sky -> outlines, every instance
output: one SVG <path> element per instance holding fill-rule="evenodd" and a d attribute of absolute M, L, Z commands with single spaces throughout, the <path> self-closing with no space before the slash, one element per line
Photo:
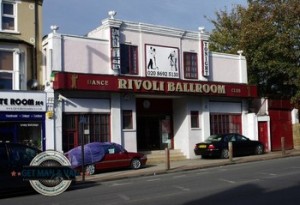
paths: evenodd
<path fill-rule="evenodd" d="M 247 5 L 247 0 L 44 0 L 43 7 L 43 35 L 46 35 L 51 32 L 50 25 L 57 25 L 59 28 L 58 33 L 77 35 L 84 35 L 100 26 L 102 20 L 108 18 L 108 11 L 113 10 L 117 12 L 115 19 L 158 25 L 193 31 L 198 31 L 198 27 L 204 27 L 209 33 L 213 28 L 213 26 L 207 18 L 212 19 L 216 19 L 215 11 L 225 10 L 230 11 L 232 7 L 238 4 L 245 6 Z"/>

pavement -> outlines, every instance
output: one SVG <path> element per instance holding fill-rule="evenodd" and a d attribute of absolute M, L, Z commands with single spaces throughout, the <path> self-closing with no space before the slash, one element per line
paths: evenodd
<path fill-rule="evenodd" d="M 262 155 L 255 155 L 240 157 L 233 158 L 232 160 L 226 159 L 204 159 L 200 158 L 194 159 L 189 159 L 178 161 L 172 161 L 168 163 L 164 162 L 162 163 L 152 164 L 146 165 L 143 169 L 133 170 L 129 169 L 113 171 L 103 172 L 97 174 L 84 177 L 84 181 L 82 176 L 78 176 L 76 179 L 76 183 L 96 182 L 100 182 L 128 178 L 135 177 L 156 175 L 169 173 L 183 171 L 216 167 L 227 166 L 235 164 L 267 160 L 283 158 L 287 157 L 300 156 L 300 149 L 292 149 L 292 150 L 269 152 Z"/>

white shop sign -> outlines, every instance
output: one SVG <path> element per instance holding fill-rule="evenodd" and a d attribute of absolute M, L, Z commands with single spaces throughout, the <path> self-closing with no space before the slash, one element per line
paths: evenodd
<path fill-rule="evenodd" d="M 46 110 L 46 93 L 30 92 L 0 92 L 0 111 L 22 112 L 45 112 Z"/>

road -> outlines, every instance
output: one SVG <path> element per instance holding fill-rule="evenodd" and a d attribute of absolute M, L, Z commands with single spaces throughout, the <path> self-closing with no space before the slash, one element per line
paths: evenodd
<path fill-rule="evenodd" d="M 38 205 L 115 205 L 119 204 L 130 205 L 196 205 L 204 204 L 207 205 L 211 204 L 234 205 L 286 204 L 287 205 L 300 204 L 300 157 L 285 158 L 241 164 L 205 169 L 196 170 L 134 178 L 104 182 L 92 183 L 85 186 L 75 186 L 70 190 L 60 195 L 53 197 L 47 197 L 36 194 L 0 199 L 0 204 L 7 205 L 29 204 Z"/>

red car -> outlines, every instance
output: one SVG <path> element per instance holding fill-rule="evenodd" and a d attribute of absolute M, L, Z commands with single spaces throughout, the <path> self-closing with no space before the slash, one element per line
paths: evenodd
<path fill-rule="evenodd" d="M 133 152 L 129 152 L 120 145 L 116 143 L 111 143 L 107 142 L 103 143 L 98 142 L 94 142 L 84 145 L 84 156 L 85 174 L 91 175 L 97 172 L 97 171 L 101 171 L 111 169 L 127 168 L 138 169 L 146 165 L 147 158 L 145 154 Z M 82 146 L 77 147 L 70 150 L 65 154 L 71 163 L 72 167 L 81 171 L 82 163 Z"/>

